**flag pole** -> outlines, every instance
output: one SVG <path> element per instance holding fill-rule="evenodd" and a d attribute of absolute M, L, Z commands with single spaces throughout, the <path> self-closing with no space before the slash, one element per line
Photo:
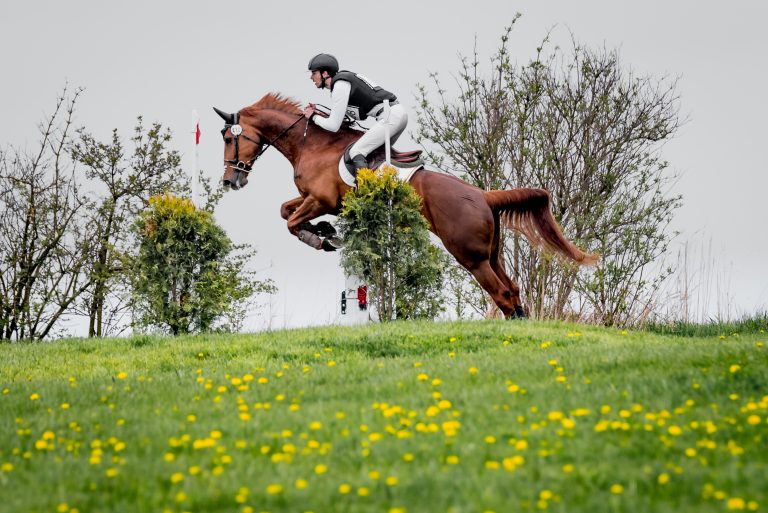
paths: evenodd
<path fill-rule="evenodd" d="M 387 165 L 391 165 L 391 151 L 390 130 L 389 123 L 390 109 L 390 105 L 389 100 L 386 99 L 383 101 L 384 105 L 384 116 L 385 122 L 384 126 L 385 130 L 385 160 Z"/>
<path fill-rule="evenodd" d="M 191 182 L 192 201 L 197 209 L 199 206 L 199 145 L 200 138 L 199 115 L 196 109 L 192 111 L 194 123 L 195 144 L 194 148 L 193 157 L 192 184 Z"/>

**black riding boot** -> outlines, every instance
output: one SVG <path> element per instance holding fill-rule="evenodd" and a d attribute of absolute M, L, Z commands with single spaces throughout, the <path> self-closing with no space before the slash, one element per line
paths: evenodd
<path fill-rule="evenodd" d="M 357 178 L 357 175 L 360 169 L 369 167 L 366 157 L 361 154 L 357 154 L 352 158 L 352 162 L 354 166 L 354 170 L 352 173 L 355 179 Z"/>

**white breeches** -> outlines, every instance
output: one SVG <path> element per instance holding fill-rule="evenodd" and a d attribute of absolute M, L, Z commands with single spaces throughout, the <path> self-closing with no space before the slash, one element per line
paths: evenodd
<path fill-rule="evenodd" d="M 385 125 L 389 125 L 390 140 L 393 145 L 404 130 L 407 124 L 408 119 L 407 112 L 404 106 L 399 103 L 390 107 L 390 111 L 388 120 L 384 119 L 385 113 L 380 114 L 375 125 L 374 125 L 350 148 L 350 157 L 361 154 L 367 157 L 371 152 L 385 143 Z"/>

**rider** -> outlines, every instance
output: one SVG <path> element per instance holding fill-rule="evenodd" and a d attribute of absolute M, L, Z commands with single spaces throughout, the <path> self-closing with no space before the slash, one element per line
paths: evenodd
<path fill-rule="evenodd" d="M 369 117 L 375 118 L 376 122 L 361 138 L 352 145 L 349 153 L 355 168 L 355 175 L 358 169 L 369 167 L 365 157 L 385 143 L 385 126 L 389 125 L 391 144 L 395 142 L 405 129 L 407 122 L 407 113 L 394 94 L 380 87 L 364 76 L 350 71 L 340 70 L 337 59 L 330 54 L 320 53 L 309 61 L 308 68 L 311 73 L 310 78 L 318 89 L 330 88 L 332 102 L 331 111 L 328 117 L 313 116 L 316 111 L 315 105 L 311 103 L 304 110 L 305 116 L 323 129 L 333 132 L 339 131 L 345 113 L 357 120 L 363 120 Z M 389 100 L 390 108 L 388 119 L 384 113 L 384 100 Z"/>

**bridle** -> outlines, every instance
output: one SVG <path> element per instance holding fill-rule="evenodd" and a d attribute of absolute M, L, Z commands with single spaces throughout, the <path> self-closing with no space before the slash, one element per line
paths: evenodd
<path fill-rule="evenodd" d="M 234 170 L 238 172 L 250 173 L 255 162 L 264 152 L 296 125 L 304 118 L 303 114 L 294 122 L 286 128 L 281 131 L 276 137 L 264 144 L 259 140 L 254 139 L 243 132 L 242 126 L 239 124 L 240 112 L 232 114 L 232 123 L 226 123 L 221 132 L 223 137 L 226 141 L 225 133 L 229 129 L 234 139 L 235 149 L 235 154 L 234 159 L 225 160 L 225 163 Z M 239 138 L 241 137 L 261 147 L 252 158 L 246 162 L 239 159 Z M 305 126 L 304 138 L 307 131 Z"/>

